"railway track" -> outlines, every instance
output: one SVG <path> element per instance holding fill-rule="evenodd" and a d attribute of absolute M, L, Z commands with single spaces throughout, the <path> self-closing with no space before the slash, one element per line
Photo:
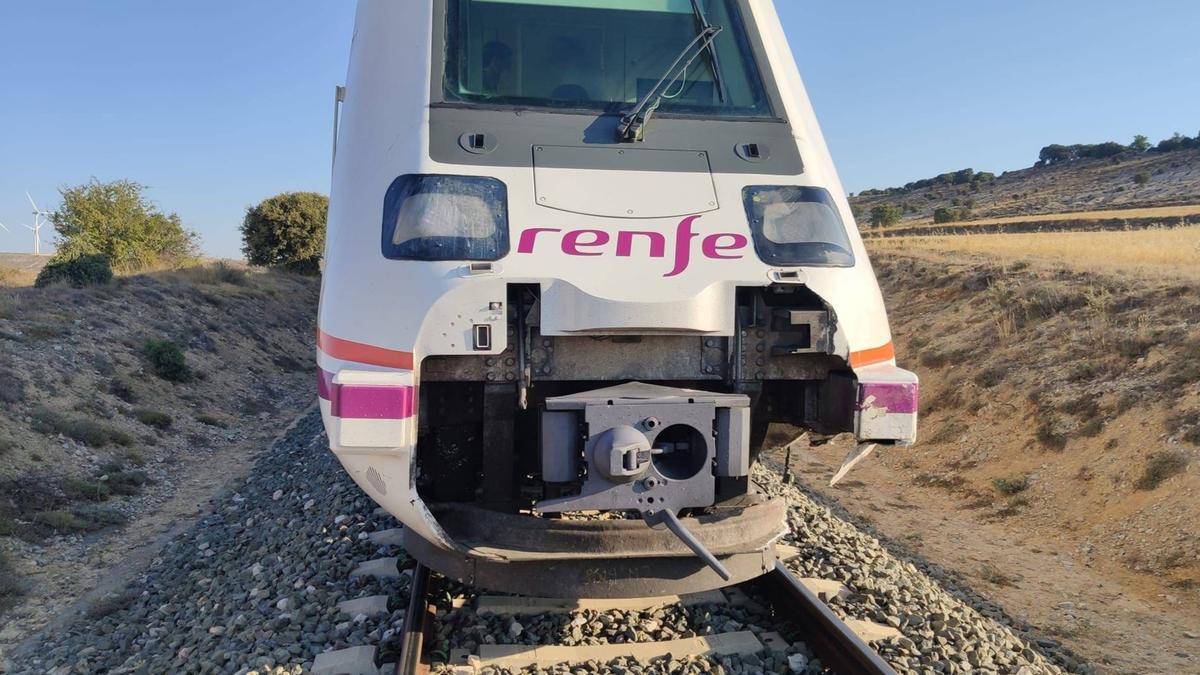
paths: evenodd
<path fill-rule="evenodd" d="M 442 584 L 426 567 L 418 566 L 414 572 L 399 661 L 393 672 L 397 675 L 422 675 L 429 673 L 521 672 L 531 668 L 579 672 L 573 668 L 580 664 L 606 665 L 629 657 L 639 664 L 669 664 L 681 659 L 712 657 L 717 661 L 732 655 L 753 657 L 764 652 L 778 653 L 790 672 L 830 672 L 846 674 L 894 675 L 894 671 L 859 634 L 872 631 L 870 626 L 855 627 L 841 620 L 820 597 L 822 583 L 798 578 L 780 561 L 772 572 L 752 582 L 713 593 L 624 601 L 556 601 L 541 599 L 481 596 L 476 599 L 475 612 L 527 617 L 538 613 L 587 615 L 587 610 L 650 610 L 663 604 L 696 605 L 720 604 L 744 605 L 765 600 L 775 624 L 805 643 L 810 654 L 786 654 L 792 643 L 779 632 L 732 631 L 672 640 L 591 645 L 500 644 L 480 645 L 476 653 L 463 649 L 445 650 L 436 640 L 439 618 L 447 615 Z M 821 670 L 809 667 L 813 656 L 820 661 Z"/>

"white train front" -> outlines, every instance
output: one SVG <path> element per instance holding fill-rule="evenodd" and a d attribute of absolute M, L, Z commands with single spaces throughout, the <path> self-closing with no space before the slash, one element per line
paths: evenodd
<path fill-rule="evenodd" d="M 779 22 L 770 0 L 360 0 L 337 144 L 319 325 L 319 391 L 331 448 L 360 487 L 403 522 L 409 554 L 446 575 L 495 590 L 569 596 L 640 596 L 714 588 L 757 576 L 774 564 L 773 544 L 786 525 L 784 504 L 760 495 L 749 478 L 769 423 L 787 423 L 822 433 L 853 432 L 864 445 L 907 445 L 916 439 L 917 380 L 897 367 L 881 294 Z"/>

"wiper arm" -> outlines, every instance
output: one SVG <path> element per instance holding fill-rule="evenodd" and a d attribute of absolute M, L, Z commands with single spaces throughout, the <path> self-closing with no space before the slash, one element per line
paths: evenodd
<path fill-rule="evenodd" d="M 710 41 L 705 48 L 708 54 L 714 82 L 716 86 L 719 99 L 721 103 L 725 103 L 727 99 L 726 92 L 718 55 L 715 44 Z M 700 0 L 692 0 L 692 5 L 697 19 L 703 30 L 711 29 L 713 25 L 709 22 Z"/>
<path fill-rule="evenodd" d="M 624 115 L 618 128 L 618 141 L 623 142 L 643 142 L 645 127 L 666 96 L 666 89 L 686 76 L 688 70 L 695 61 L 724 29 L 718 26 L 710 26 L 703 29 L 680 53 L 655 85 L 638 103 L 630 112 Z"/>

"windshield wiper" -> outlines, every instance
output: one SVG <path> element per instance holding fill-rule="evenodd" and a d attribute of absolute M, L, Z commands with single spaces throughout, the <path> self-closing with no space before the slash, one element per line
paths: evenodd
<path fill-rule="evenodd" d="M 667 89 L 686 77 L 688 69 L 724 29 L 718 26 L 707 26 L 684 48 L 664 73 L 655 86 L 644 96 L 632 110 L 623 116 L 618 128 L 618 141 L 623 142 L 643 142 L 646 126 L 664 99 L 677 97 L 682 91 L 668 97 L 666 93 Z"/>
<path fill-rule="evenodd" d="M 715 44 L 710 40 L 705 49 L 708 54 L 714 82 L 716 86 L 719 99 L 722 104 L 726 103 L 726 92 L 721 70 L 719 59 Z M 712 28 L 712 24 L 709 22 L 700 0 L 692 0 L 692 4 L 697 21 L 700 23 L 702 29 L 707 30 Z"/>

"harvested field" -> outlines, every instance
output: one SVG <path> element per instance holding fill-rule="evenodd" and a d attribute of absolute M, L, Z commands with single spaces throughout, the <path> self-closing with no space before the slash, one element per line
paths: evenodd
<path fill-rule="evenodd" d="M 873 238 L 887 238 L 917 236 L 941 236 L 979 234 L 1019 234 L 1055 232 L 1086 232 L 1109 231 L 1122 232 L 1181 227 L 1200 224 L 1200 205 L 1193 205 L 1070 213 L 1059 213 L 974 220 L 937 224 L 918 224 L 865 230 L 863 235 Z"/>
<path fill-rule="evenodd" d="M 1159 276 L 1167 274 L 1200 279 L 1200 226 L 1169 229 L 1163 228 L 1133 231 L 1093 232 L 1048 232 L 1028 234 L 985 234 L 899 237 L 875 241 L 871 245 L 877 250 L 900 253 L 932 251 L 977 255 L 994 262 L 1011 263 L 1015 261 L 1041 260 L 1069 265 L 1084 269 Z"/>

